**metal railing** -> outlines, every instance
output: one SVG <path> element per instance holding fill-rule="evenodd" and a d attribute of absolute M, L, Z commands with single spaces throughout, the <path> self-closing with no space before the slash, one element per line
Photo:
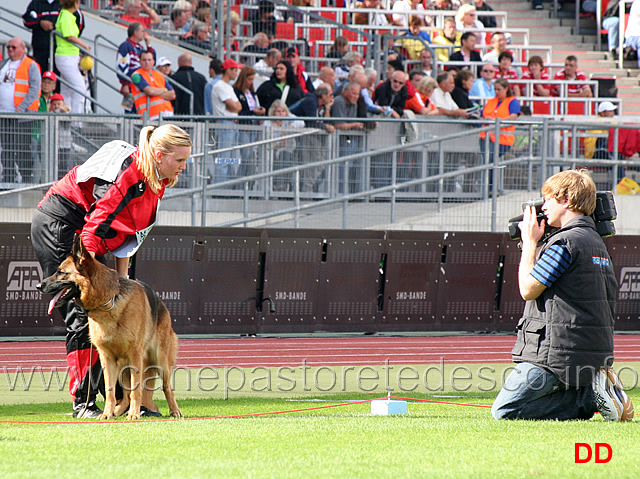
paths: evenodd
<path fill-rule="evenodd" d="M 567 117 L 560 121 L 550 118 L 510 123 L 516 126 L 514 146 L 502 157 L 497 144 L 486 143 L 483 151 L 478 136 L 482 131 L 501 135 L 502 122 L 460 121 L 437 118 L 406 120 L 379 120 L 373 133 L 344 131 L 328 134 L 307 128 L 297 129 L 223 123 L 205 117 L 175 118 L 171 120 L 190 132 L 194 146 L 189 166 L 174 189 L 166 191 L 158 223 L 195 226 L 270 225 L 312 228 L 370 228 L 382 225 L 393 228 L 416 224 L 428 229 L 439 229 L 446 226 L 483 231 L 501 231 L 505 216 L 512 216 L 523 199 L 537 196 L 543 180 L 559 168 L 587 166 L 593 169 L 598 188 L 614 191 L 623 174 L 640 181 L 640 162 L 618 156 L 621 131 L 635 129 L 635 125 L 625 125 Z M 40 165 L 38 174 L 31 176 L 27 170 L 21 183 L 0 183 L 0 217 L 1 221 L 29 221 L 31 212 L 50 184 L 65 173 L 69 167 L 83 162 L 104 143 L 113 139 L 121 139 L 135 144 L 143 121 L 132 117 L 87 115 L 83 119 L 83 138 L 72 132 L 70 144 L 60 137 L 69 116 L 55 114 L 25 115 L 13 114 L 0 117 L 15 119 L 17 125 L 40 125 L 42 138 L 36 149 L 26 143 L 24 152 L 35 153 Z M 612 146 L 612 153 L 590 159 L 586 157 L 585 138 L 607 138 Z M 239 135 L 231 145 L 224 145 L 224 131 Z M 10 155 L 3 151 L 2 160 L 5 169 L 14 167 Z M 219 168 L 229 168 L 230 175 L 218 177 Z M 273 122 L 282 118 L 266 118 Z"/>

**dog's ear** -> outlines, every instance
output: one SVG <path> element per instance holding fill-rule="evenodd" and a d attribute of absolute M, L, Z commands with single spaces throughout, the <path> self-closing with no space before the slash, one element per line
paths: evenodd
<path fill-rule="evenodd" d="M 80 268 L 83 262 L 92 258 L 88 251 L 85 247 L 83 243 L 80 235 L 76 233 L 74 239 L 72 250 L 72 254 L 76 267 Z"/>

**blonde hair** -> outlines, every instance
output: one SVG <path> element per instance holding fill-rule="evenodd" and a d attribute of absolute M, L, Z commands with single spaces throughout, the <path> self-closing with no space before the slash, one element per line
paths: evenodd
<path fill-rule="evenodd" d="M 287 117 L 291 115 L 289 109 L 286 104 L 286 103 L 281 100 L 282 99 L 277 99 L 275 100 L 274 100 L 270 107 L 268 111 L 268 116 L 275 116 L 275 112 L 276 108 L 282 108 L 286 113 Z"/>
<path fill-rule="evenodd" d="M 542 188 L 542 194 L 546 197 L 551 197 L 559 201 L 566 199 L 568 200 L 571 210 L 579 212 L 587 216 L 594 213 L 596 205 L 596 187 L 591 177 L 589 170 L 585 169 L 578 170 L 567 170 L 556 174 L 546 180 Z"/>
<path fill-rule="evenodd" d="M 189 134 L 185 132 L 182 128 L 172 124 L 164 124 L 158 127 L 148 126 L 143 128 L 140 133 L 138 146 L 139 154 L 137 162 L 138 169 L 144 176 L 153 192 L 157 194 L 163 186 L 162 181 L 159 177 L 157 171 L 157 166 L 155 161 L 156 153 L 159 151 L 166 155 L 172 153 L 176 147 L 191 147 L 192 143 Z M 170 180 L 168 186 L 173 187 L 177 181 L 177 178 Z"/>
<path fill-rule="evenodd" d="M 476 7 L 474 5 L 468 4 L 465 4 L 461 5 L 456 13 L 455 18 L 458 21 L 462 23 L 464 18 L 465 14 L 469 13 L 473 13 L 477 11 Z"/>
<path fill-rule="evenodd" d="M 432 92 L 438 85 L 437 81 L 433 77 L 429 76 L 425 76 L 418 82 L 417 89 L 420 93 L 426 94 L 430 91 Z"/>

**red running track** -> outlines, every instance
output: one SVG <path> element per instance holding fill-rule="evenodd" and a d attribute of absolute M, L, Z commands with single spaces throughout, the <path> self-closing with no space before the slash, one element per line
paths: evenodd
<path fill-rule="evenodd" d="M 217 368 L 236 366 L 241 367 L 299 366 L 305 364 L 310 366 L 371 365 L 396 364 L 439 364 L 443 359 L 445 363 L 511 363 L 510 351 L 515 340 L 514 336 L 484 336 L 373 337 L 271 338 L 181 339 L 178 366 L 195 368 L 207 366 Z M 0 372 L 14 372 L 19 369 L 28 371 L 35 367 L 46 371 L 56 368 L 60 370 L 66 367 L 64 341 L 23 341 L 19 342 L 0 342 Z M 615 335 L 615 361 L 640 361 L 640 335 Z"/>

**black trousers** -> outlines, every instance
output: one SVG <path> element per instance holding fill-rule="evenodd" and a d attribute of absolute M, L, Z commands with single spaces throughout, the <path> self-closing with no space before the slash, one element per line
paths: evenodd
<path fill-rule="evenodd" d="M 69 374 L 69 390 L 76 404 L 90 403 L 95 400 L 98 390 L 104 392 L 104 386 L 101 367 L 97 352 L 92 349 L 89 333 L 87 312 L 71 299 L 63 306 L 59 308 L 66 326 L 66 341 L 67 363 L 70 369 Z M 31 237 L 33 246 L 45 278 L 53 274 L 65 258 L 71 253 L 75 231 L 73 227 L 36 210 L 33 217 L 31 227 Z M 103 258 L 97 258 L 103 262 Z M 91 366 L 91 374 L 88 373 Z"/>

